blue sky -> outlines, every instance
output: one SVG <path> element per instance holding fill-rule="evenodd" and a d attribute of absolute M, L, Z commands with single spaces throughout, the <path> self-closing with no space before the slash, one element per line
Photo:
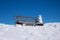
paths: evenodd
<path fill-rule="evenodd" d="M 14 22 L 14 14 L 24 15 L 27 16 L 38 17 L 39 14 L 42 15 L 44 23 L 49 22 L 60 22 L 60 0 L 0 0 L 0 23 L 13 24 Z"/>

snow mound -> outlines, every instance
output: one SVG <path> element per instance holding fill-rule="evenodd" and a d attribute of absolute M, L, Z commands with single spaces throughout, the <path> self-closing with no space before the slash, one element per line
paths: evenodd
<path fill-rule="evenodd" d="M 56 22 L 58 23 L 45 23 L 44 26 L 25 26 L 13 25 L 4 24 L 0 24 L 0 40 L 60 40 L 60 23 Z"/>

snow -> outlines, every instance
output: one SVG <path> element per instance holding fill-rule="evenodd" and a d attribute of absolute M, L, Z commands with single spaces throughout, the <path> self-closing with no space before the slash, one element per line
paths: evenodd
<path fill-rule="evenodd" d="M 44 26 L 28 26 L 22 25 L 24 26 L 19 25 L 21 26 L 17 25 L 13 25 L 5 24 L 0 24 L 0 40 L 60 40 L 60 22 L 56 22 L 58 23 L 45 23 Z"/>

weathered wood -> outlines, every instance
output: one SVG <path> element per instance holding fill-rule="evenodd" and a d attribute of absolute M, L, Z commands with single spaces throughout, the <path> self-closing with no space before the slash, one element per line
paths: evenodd
<path fill-rule="evenodd" d="M 43 24 L 37 24 L 35 25 L 42 26 L 43 26 Z"/>

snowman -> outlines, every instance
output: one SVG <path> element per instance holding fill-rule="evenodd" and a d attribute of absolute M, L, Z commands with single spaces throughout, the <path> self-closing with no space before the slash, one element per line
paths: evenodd
<path fill-rule="evenodd" d="M 39 24 L 43 24 L 42 17 L 43 16 L 39 15 L 38 20 Z"/>

